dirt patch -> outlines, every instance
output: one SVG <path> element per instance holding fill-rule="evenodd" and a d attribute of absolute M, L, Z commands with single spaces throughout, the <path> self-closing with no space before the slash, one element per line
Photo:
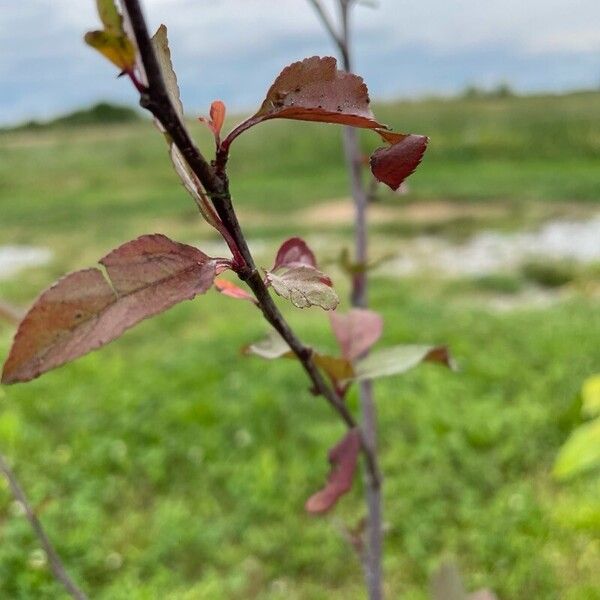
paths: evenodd
<path fill-rule="evenodd" d="M 396 258 L 386 263 L 385 274 L 395 273 L 399 276 L 425 272 L 434 272 L 445 277 L 478 276 L 514 270 L 527 261 L 538 260 L 545 262 L 560 261 L 564 260 L 582 264 L 600 262 L 600 213 L 588 220 L 559 220 L 547 222 L 535 230 L 510 233 L 505 233 L 494 231 L 481 231 L 463 243 L 456 244 L 442 238 L 433 236 L 418 236 L 398 243 L 399 253 Z"/>
<path fill-rule="evenodd" d="M 495 203 L 475 204 L 460 203 L 445 201 L 435 201 L 431 202 L 420 202 L 407 205 L 398 209 L 401 213 L 401 219 L 415 224 L 440 223 L 453 221 L 464 218 L 485 219 L 497 219 L 505 216 L 510 212 L 510 207 L 505 204 Z"/>
<path fill-rule="evenodd" d="M 373 224 L 392 222 L 401 222 L 415 224 L 436 224 L 454 221 L 463 218 L 486 219 L 497 219 L 509 214 L 510 206 L 498 203 L 488 203 L 478 205 L 445 201 L 434 201 L 432 202 L 419 202 L 395 206 L 372 204 L 369 208 L 369 222 Z M 352 225 L 354 217 L 353 201 L 349 198 L 342 198 L 319 204 L 300 211 L 296 216 L 297 222 L 307 225 L 329 225 L 333 226 Z"/>

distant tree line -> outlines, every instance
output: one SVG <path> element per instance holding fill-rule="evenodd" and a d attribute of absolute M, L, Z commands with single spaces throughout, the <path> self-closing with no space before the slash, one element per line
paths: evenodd
<path fill-rule="evenodd" d="M 141 116 L 138 111 L 131 107 L 107 102 L 100 102 L 88 107 L 73 111 L 47 121 L 30 120 L 26 122 L 13 127 L 3 128 L 2 131 L 19 131 L 45 129 L 59 127 L 71 127 L 100 124 L 104 125 L 109 124 L 134 122 L 140 120 Z"/>

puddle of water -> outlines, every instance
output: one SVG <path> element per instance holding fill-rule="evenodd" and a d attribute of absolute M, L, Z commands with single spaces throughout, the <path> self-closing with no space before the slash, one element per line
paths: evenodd
<path fill-rule="evenodd" d="M 48 263 L 52 257 L 52 252 L 46 248 L 42 248 L 26 246 L 0 246 L 0 279 L 6 279 L 29 267 L 40 266 Z"/>
<path fill-rule="evenodd" d="M 536 231 L 507 234 L 485 231 L 474 236 L 467 242 L 459 245 L 431 236 L 419 236 L 402 244 L 399 255 L 387 263 L 381 274 L 407 275 L 419 272 L 433 272 L 445 277 L 480 276 L 514 269 L 525 262 L 535 259 L 542 259 L 547 261 L 570 260 L 582 263 L 600 262 L 600 213 L 590 220 L 581 222 L 569 221 L 556 221 L 548 223 Z"/>

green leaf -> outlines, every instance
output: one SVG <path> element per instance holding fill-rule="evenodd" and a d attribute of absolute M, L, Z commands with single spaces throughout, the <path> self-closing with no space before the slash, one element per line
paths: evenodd
<path fill-rule="evenodd" d="M 325 310 L 334 310 L 340 302 L 336 292 L 332 287 L 332 282 L 327 276 L 318 270 L 307 265 L 300 265 L 289 269 L 280 275 L 267 271 L 267 280 L 278 295 L 289 300 L 298 308 L 304 308 L 312 306 L 319 306 Z"/>
<path fill-rule="evenodd" d="M 285 357 L 286 358 L 294 358 L 295 356 L 290 348 L 283 338 L 274 330 L 271 330 L 263 340 L 254 343 L 244 348 L 243 351 L 246 354 L 250 354 L 258 356 L 265 359 L 272 360 Z"/>
<path fill-rule="evenodd" d="M 114 0 L 97 0 L 97 9 L 101 20 L 104 26 L 106 31 L 117 34 L 124 34 L 122 17 L 118 11 L 116 6 Z"/>
<path fill-rule="evenodd" d="M 194 200 L 205 220 L 212 226 L 219 230 L 219 220 L 209 199 L 199 180 L 178 148 L 167 134 L 161 123 L 156 119 L 154 120 L 158 128 L 164 135 L 169 145 L 169 154 L 174 168 L 185 188 Z M 165 85 L 171 101 L 183 124 L 184 116 L 184 111 L 180 96 L 180 91 L 176 74 L 173 68 L 166 27 L 162 24 L 151 39 L 159 64 Z"/>
<path fill-rule="evenodd" d="M 264 339 L 249 345 L 243 348 L 242 352 L 247 355 L 254 355 L 269 360 L 273 360 L 281 358 L 294 359 L 298 359 L 285 341 L 275 330 L 271 330 Z M 347 383 L 353 379 L 354 375 L 354 371 L 351 362 L 344 358 L 339 358 L 313 351 L 312 356 L 315 365 L 322 369 L 332 381 L 336 384 L 343 382 Z"/>
<path fill-rule="evenodd" d="M 553 476 L 560 480 L 569 478 L 596 467 L 600 467 L 600 417 L 593 421 L 585 424 L 576 429 L 571 435 L 561 449 L 555 462 L 553 470 Z"/>
<path fill-rule="evenodd" d="M 324 371 L 334 384 L 346 383 L 353 380 L 354 375 L 354 369 L 352 364 L 348 359 L 341 357 L 336 357 L 316 352 L 313 352 L 313 360 L 316 365 Z"/>
<path fill-rule="evenodd" d="M 124 35 L 114 33 L 105 30 L 103 31 L 93 31 L 86 33 L 84 39 L 87 44 L 98 51 L 121 70 L 126 71 L 132 69 L 135 63 L 135 48 L 131 41 Z"/>
<path fill-rule="evenodd" d="M 116 6 L 114 0 L 97 0 L 97 8 L 99 15 L 104 27 L 102 31 L 92 31 L 87 33 L 84 38 L 85 42 L 98 51 L 122 71 L 129 71 L 134 68 L 136 56 L 136 50 L 135 46 L 125 33 L 123 26 L 123 19 Z"/>
<path fill-rule="evenodd" d="M 356 380 L 372 379 L 405 373 L 423 362 L 435 362 L 440 363 L 450 368 L 454 368 L 452 360 L 446 347 L 440 346 L 407 345 L 403 346 L 397 346 L 373 352 L 363 359 L 355 363 Z"/>
<path fill-rule="evenodd" d="M 180 118 L 183 119 L 184 115 L 183 106 L 180 97 L 180 91 L 175 71 L 173 67 L 167 34 L 167 29 L 165 25 L 161 25 L 152 38 L 152 42 L 157 57 L 168 94 Z"/>
<path fill-rule="evenodd" d="M 584 383 L 582 387 L 582 414 L 592 417 L 600 415 L 600 375 L 596 375 L 588 378 Z"/>

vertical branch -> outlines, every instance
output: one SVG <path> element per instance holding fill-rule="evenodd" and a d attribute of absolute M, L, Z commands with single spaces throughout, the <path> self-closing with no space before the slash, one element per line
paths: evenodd
<path fill-rule="evenodd" d="M 349 177 L 355 212 L 354 231 L 355 261 L 360 267 L 352 277 L 351 304 L 356 307 L 365 308 L 368 304 L 368 277 L 366 267 L 368 260 L 368 231 L 367 222 L 368 194 L 362 178 L 362 157 L 357 133 L 354 128 L 345 127 L 343 133 L 344 152 Z M 381 485 L 373 485 L 368 475 L 366 481 L 366 499 L 368 514 L 368 538 L 363 560 L 366 582 L 370 600 L 380 600 L 382 595 L 382 504 Z M 338 0 L 339 13 L 341 24 L 341 36 L 336 35 L 333 27 L 327 18 L 318 0 L 311 0 L 323 22 L 339 49 L 344 69 L 348 72 L 352 71 L 352 62 L 350 32 L 350 11 L 354 0 Z M 377 460 L 377 417 L 371 381 L 364 381 L 359 383 L 359 394 L 362 416 L 362 432 L 371 453 Z"/>
<path fill-rule="evenodd" d="M 70 596 L 76 600 L 87 600 L 87 596 L 80 590 L 68 574 L 58 554 L 52 544 L 19 483 L 15 475 L 3 456 L 0 453 L 0 471 L 6 478 L 9 484 L 11 490 L 15 498 L 24 508 L 26 517 L 48 558 L 50 567 L 55 579 L 61 583 Z"/>
<path fill-rule="evenodd" d="M 24 315 L 23 311 L 11 305 L 0 300 L 0 319 L 4 320 L 12 324 L 18 324 Z"/>

